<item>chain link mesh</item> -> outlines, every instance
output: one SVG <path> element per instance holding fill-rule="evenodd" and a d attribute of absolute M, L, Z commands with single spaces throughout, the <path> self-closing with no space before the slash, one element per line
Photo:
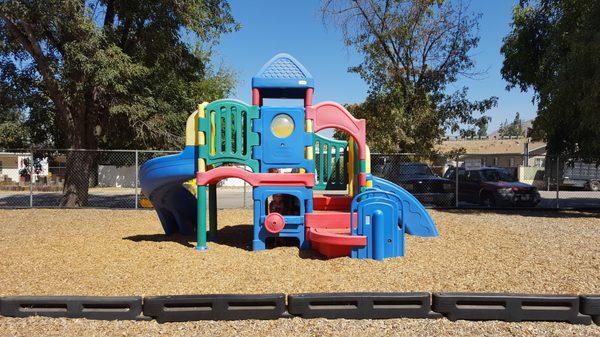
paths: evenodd
<path fill-rule="evenodd" d="M 567 209 L 574 208 L 600 208 L 600 158 L 570 159 L 547 155 L 525 157 L 521 155 L 499 154 L 471 154 L 451 155 L 429 154 L 376 154 L 371 155 L 371 170 L 373 175 L 387 179 L 403 187 L 428 207 L 438 208 L 507 207 L 534 207 Z M 126 208 L 148 208 L 152 205 L 139 189 L 139 168 L 144 162 L 157 157 L 179 153 L 175 151 L 122 150 L 118 151 L 57 150 L 53 149 L 31 150 L 0 150 L 0 208 L 55 207 Z M 236 208 L 251 205 L 251 187 L 244 188 L 243 182 L 232 181 L 218 189 L 219 207 Z"/>

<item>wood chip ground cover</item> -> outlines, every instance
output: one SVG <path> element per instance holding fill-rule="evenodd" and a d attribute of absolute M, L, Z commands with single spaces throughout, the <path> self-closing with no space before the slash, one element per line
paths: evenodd
<path fill-rule="evenodd" d="M 301 252 L 295 247 L 282 245 L 263 252 L 250 252 L 252 227 L 250 210 L 219 210 L 219 242 L 209 242 L 209 251 L 202 253 L 194 251 L 194 237 L 165 237 L 154 211 L 33 209 L 29 210 L 0 210 L 0 295 L 146 295 L 225 293 L 283 293 L 351 291 L 506 292 L 550 294 L 557 293 L 600 294 L 600 217 L 594 213 L 488 212 L 466 211 L 430 211 L 440 230 L 439 238 L 406 237 L 406 257 L 381 262 L 344 258 L 325 260 L 313 252 Z M 600 333 L 597 327 L 579 328 L 562 324 L 540 323 L 533 324 L 471 323 L 430 322 L 426 320 L 346 321 L 308 320 L 277 320 L 306 335 L 322 335 L 330 325 L 346 329 L 350 335 L 365 324 L 386 335 L 382 321 L 402 329 L 408 325 L 425 334 L 427 327 L 452 334 L 464 328 L 474 335 L 502 335 L 492 331 L 519 331 L 518 335 L 539 335 L 532 332 L 544 327 L 548 336 L 564 334 L 587 336 Z M 0 322 L 0 334 L 20 325 L 45 327 L 86 333 L 93 326 L 108 331 L 119 326 L 127 326 L 149 335 L 164 333 L 168 326 L 192 334 L 203 334 L 203 324 L 159 325 L 149 322 L 94 322 L 83 320 L 49 320 L 40 318 L 21 320 L 2 318 Z M 250 322 L 211 322 L 213 326 L 240 332 L 258 329 L 267 334 L 278 334 L 279 323 Z"/>

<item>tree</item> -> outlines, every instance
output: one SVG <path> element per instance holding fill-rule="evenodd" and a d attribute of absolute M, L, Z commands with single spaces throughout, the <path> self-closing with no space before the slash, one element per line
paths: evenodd
<path fill-rule="evenodd" d="M 28 120 L 59 130 L 49 137 L 55 146 L 73 149 L 151 147 L 166 148 L 182 143 L 185 119 L 199 101 L 219 98 L 232 88 L 233 78 L 228 71 L 215 71 L 209 66 L 210 50 L 221 34 L 237 29 L 226 0 L 176 0 L 152 1 L 138 0 L 126 1 L 104 0 L 92 1 L 66 0 L 33 1 L 22 0 L 0 2 L 0 67 L 4 87 L 12 87 L 23 96 L 19 107 L 28 114 Z M 69 151 L 67 155 L 65 179 L 61 206 L 86 205 L 89 181 L 94 165 L 94 152 Z M 31 133 L 30 142 L 40 140 L 48 130 L 36 127 Z"/>
<path fill-rule="evenodd" d="M 0 149 L 21 149 L 27 146 L 27 137 L 28 131 L 24 121 L 23 115 L 17 111 L 9 110 L 1 114 L 0 115 Z"/>
<path fill-rule="evenodd" d="M 491 118 L 488 117 L 488 118 L 481 119 L 481 122 L 476 125 L 478 128 L 477 133 L 476 133 L 478 137 L 484 137 L 488 136 L 488 125 Z"/>
<path fill-rule="evenodd" d="M 519 112 L 516 113 L 514 120 L 509 124 L 507 120 L 502 123 L 498 131 L 499 135 L 503 137 L 521 137 L 525 136 L 522 123 Z"/>
<path fill-rule="evenodd" d="M 600 1 L 576 0 L 567 1 L 553 0 L 523 0 L 514 9 L 513 14 L 512 31 L 505 37 L 501 51 L 505 58 L 501 74 L 509 83 L 507 89 L 518 88 L 524 91 L 531 89 L 534 93 L 534 100 L 537 104 L 537 113 L 530 135 L 536 140 L 547 141 L 547 149 L 550 154 L 584 158 L 597 158 L 600 152 L 600 62 L 600 19 Z"/>
<path fill-rule="evenodd" d="M 411 151 L 418 152 L 431 152 L 435 143 L 441 140 L 446 131 L 457 132 L 463 127 L 482 124 L 485 116 L 475 117 L 475 112 L 484 112 L 496 104 L 496 98 L 492 97 L 481 101 L 469 101 L 466 87 L 453 92 L 448 92 L 448 86 L 463 76 L 477 76 L 472 58 L 469 53 L 478 43 L 479 39 L 475 34 L 478 16 L 469 13 L 462 1 L 422 0 L 323 0 L 322 14 L 325 21 L 332 22 L 341 28 L 347 45 L 357 50 L 363 57 L 362 63 L 348 70 L 359 74 L 369 85 L 368 96 L 364 103 L 348 105 L 349 109 L 355 116 L 366 119 L 369 126 L 368 140 L 373 150 L 385 152 Z"/>
<path fill-rule="evenodd" d="M 486 116 L 484 116 L 477 121 L 476 121 L 472 127 L 464 128 L 460 130 L 460 136 L 463 138 L 484 137 L 487 136 L 488 125 L 491 118 Z"/>

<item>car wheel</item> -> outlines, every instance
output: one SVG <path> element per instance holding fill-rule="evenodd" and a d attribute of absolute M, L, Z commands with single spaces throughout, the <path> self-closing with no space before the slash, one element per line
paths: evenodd
<path fill-rule="evenodd" d="M 588 183 L 588 189 L 591 191 L 596 191 L 594 192 L 600 191 L 600 182 L 598 181 L 591 181 L 589 182 Z"/>
<path fill-rule="evenodd" d="M 495 200 L 493 196 L 487 193 L 485 194 L 483 194 L 481 200 L 481 204 L 485 207 L 494 207 L 495 205 Z"/>

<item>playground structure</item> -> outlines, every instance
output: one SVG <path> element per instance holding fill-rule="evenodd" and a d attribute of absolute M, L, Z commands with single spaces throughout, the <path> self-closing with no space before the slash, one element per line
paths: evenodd
<path fill-rule="evenodd" d="M 439 235 L 432 219 L 417 199 L 397 185 L 370 174 L 370 157 L 366 139 L 366 120 L 355 119 L 340 103 L 324 102 L 313 105 L 314 81 L 311 75 L 298 61 L 288 54 L 278 54 L 266 63 L 252 79 L 252 106 L 238 100 L 225 99 L 203 104 L 187 119 L 185 148 L 180 154 L 156 158 L 145 163 L 140 170 L 140 179 L 143 193 L 149 197 L 156 211 L 166 234 L 177 232 L 187 235 L 197 233 L 197 250 L 207 250 L 207 210 L 208 214 L 208 238 L 217 238 L 217 210 L 216 185 L 220 180 L 231 177 L 242 179 L 253 187 L 253 250 L 264 250 L 266 239 L 277 237 L 296 238 L 300 249 L 314 249 L 328 257 L 350 256 L 354 258 L 370 258 L 380 260 L 404 255 L 404 234 L 433 237 Z M 284 214 L 270 211 L 270 201 L 277 195 L 283 195 L 292 200 L 293 210 Z M 304 99 L 303 107 L 263 106 L 263 99 L 283 99 Z M 316 133 L 326 129 L 334 129 L 345 132 L 349 141 L 330 139 Z M 183 182 L 196 178 L 197 198 L 184 187 Z M 345 191 L 347 194 L 324 194 L 314 191 Z M 282 169 L 291 170 L 291 173 L 278 173 Z M 246 169 L 229 165 L 243 165 Z"/>

